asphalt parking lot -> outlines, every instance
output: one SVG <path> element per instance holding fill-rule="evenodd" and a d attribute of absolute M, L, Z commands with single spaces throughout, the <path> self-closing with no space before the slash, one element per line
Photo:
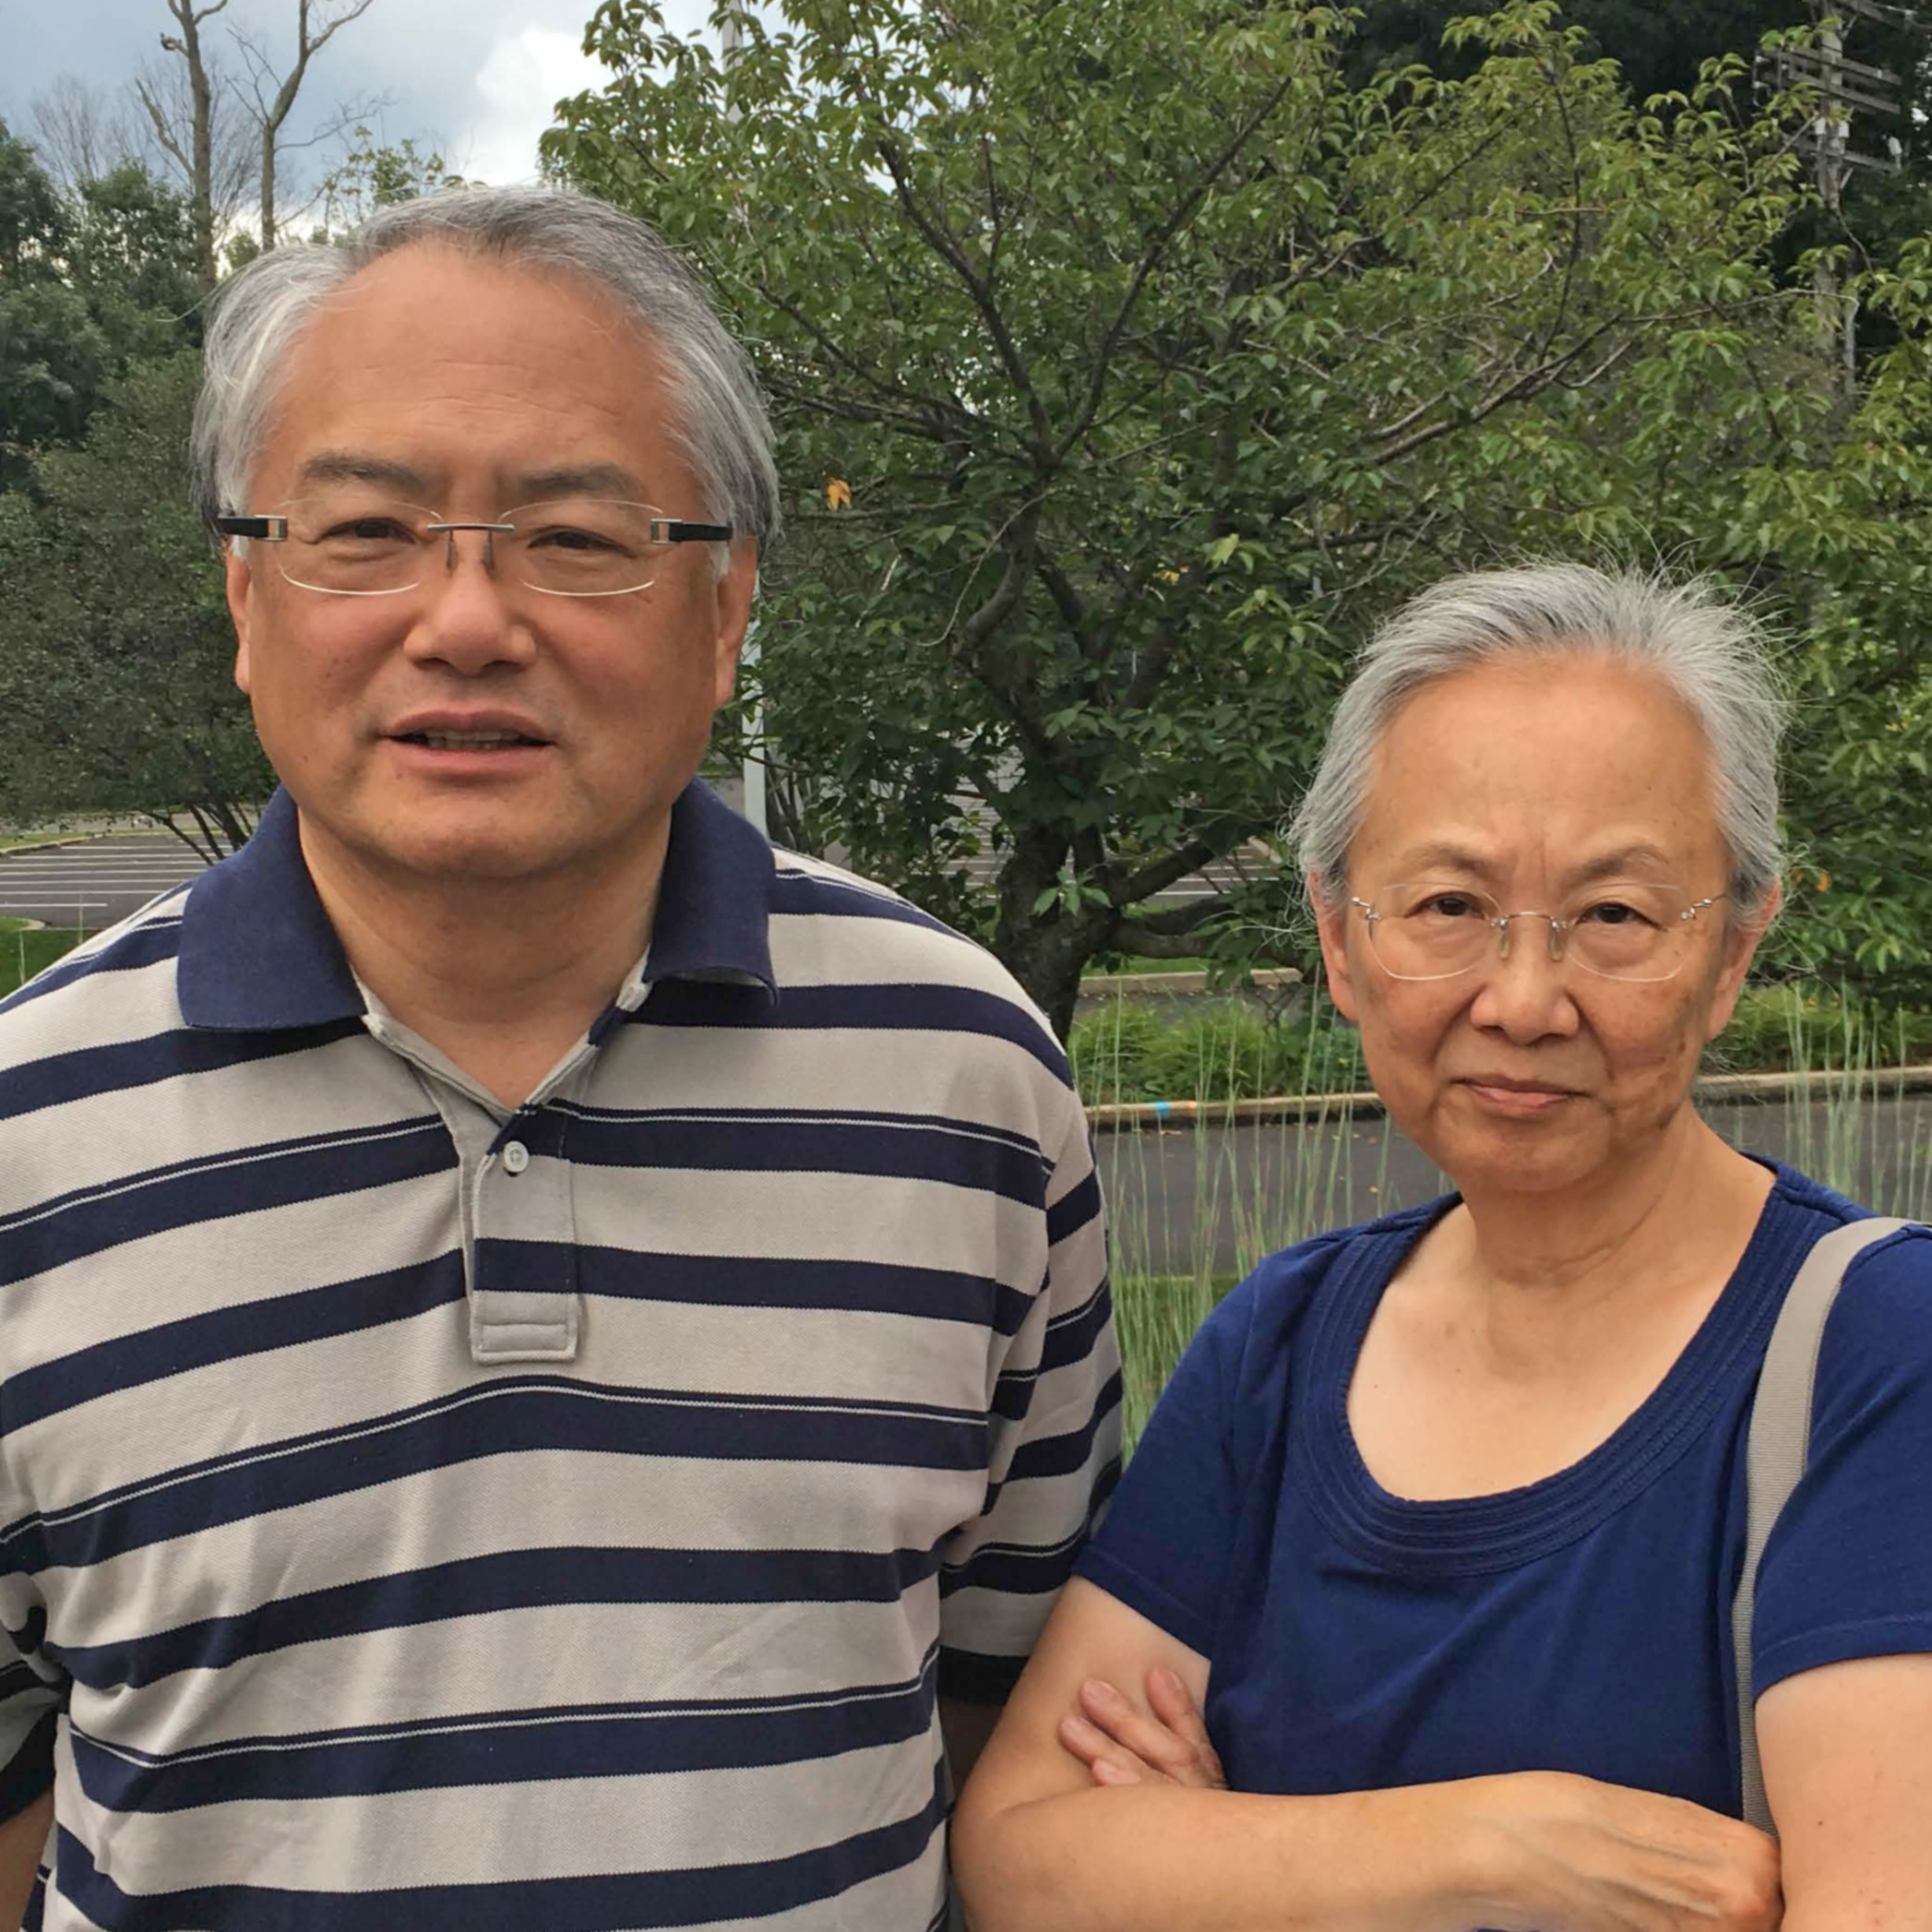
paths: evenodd
<path fill-rule="evenodd" d="M 0 853 L 0 917 L 34 919 L 51 926 L 96 932 L 121 921 L 163 892 L 198 875 L 207 865 L 180 840 L 166 832 L 120 833 L 51 849 Z"/>

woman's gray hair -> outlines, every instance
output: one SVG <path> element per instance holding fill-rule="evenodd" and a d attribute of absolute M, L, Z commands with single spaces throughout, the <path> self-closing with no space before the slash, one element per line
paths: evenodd
<path fill-rule="evenodd" d="M 1375 753 L 1399 710 L 1425 686 L 1463 670 L 1509 657 L 1598 656 L 1641 665 L 1657 673 L 1699 724 L 1710 749 L 1718 823 L 1728 850 L 1734 918 L 1761 914 L 1783 868 L 1779 833 L 1778 751 L 1787 712 L 1763 625 L 1709 578 L 1676 583 L 1664 574 L 1552 563 L 1459 575 L 1429 588 L 1396 612 L 1366 646 L 1335 713 L 1314 780 L 1289 829 L 1303 870 L 1330 911 L 1346 901 L 1348 854 L 1364 818 Z"/>
<path fill-rule="evenodd" d="M 326 302 L 356 274 L 396 249 L 437 243 L 525 268 L 572 275 L 612 296 L 663 355 L 678 415 L 676 431 L 705 499 L 697 508 L 705 519 L 729 522 L 765 549 L 777 535 L 781 516 L 770 425 L 750 363 L 721 322 L 693 270 L 644 222 L 590 197 L 555 188 L 512 186 L 446 190 L 385 208 L 340 242 L 278 246 L 249 264 L 220 292 L 206 341 L 204 376 L 192 434 L 195 503 L 203 519 L 244 509 L 248 476 L 270 426 L 277 393 L 301 335 Z"/>

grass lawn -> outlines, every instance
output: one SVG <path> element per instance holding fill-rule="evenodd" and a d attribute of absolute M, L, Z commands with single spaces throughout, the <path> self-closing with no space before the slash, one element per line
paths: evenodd
<path fill-rule="evenodd" d="M 0 996 L 4 996 L 70 950 L 84 936 L 78 930 L 53 928 L 30 929 L 19 920 L 0 919 Z"/>

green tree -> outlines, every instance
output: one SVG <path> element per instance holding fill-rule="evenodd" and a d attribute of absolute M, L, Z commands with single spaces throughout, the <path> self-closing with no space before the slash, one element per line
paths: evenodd
<path fill-rule="evenodd" d="M 0 125 L 0 487 L 26 482 L 35 448 L 78 443 L 113 378 L 137 360 L 165 356 L 199 339 L 199 312 L 191 221 L 184 200 L 135 163 L 124 164 L 101 179 L 83 181 L 72 200 L 62 197 L 29 147 Z"/>
<path fill-rule="evenodd" d="M 1095 954 L 1297 951 L 1270 840 L 1302 781 L 1349 651 L 1397 598 L 1447 569 L 1522 551 L 1656 543 L 1799 595 L 1766 503 L 1818 505 L 1843 466 L 1819 381 L 1812 295 L 1782 285 L 1771 256 L 1808 197 L 1789 101 L 1754 112 L 1744 62 L 1714 67 L 1696 98 L 1647 115 L 1550 6 L 1520 0 L 1448 35 L 1472 56 L 1460 78 L 1344 74 L 1352 17 L 1325 6 L 1186 0 L 1175 10 L 1090 0 L 1022 10 L 984 0 L 789 0 L 780 33 L 746 17 L 730 71 L 638 0 L 608 0 L 586 36 L 614 78 L 566 107 L 546 153 L 578 181 L 645 214 L 693 252 L 748 340 L 777 406 L 797 536 L 770 573 L 755 674 L 792 837 L 829 844 L 986 935 L 1059 1022 Z M 1242 891 L 1156 910 L 1149 901 L 1209 862 L 1233 858 L 1257 875 Z M 1893 462 L 1900 422 L 1868 418 L 1875 476 Z M 994 854 L 993 886 L 974 888 L 957 862 L 976 846 Z"/>
<path fill-rule="evenodd" d="M 57 188 L 38 160 L 31 145 L 11 134 L 4 121 L 0 121 L 0 268 L 9 284 L 51 274 L 66 242 L 66 223 Z"/>
<path fill-rule="evenodd" d="M 125 161 L 102 177 L 82 181 L 72 214 L 68 266 L 71 282 L 84 296 L 124 367 L 130 361 L 167 356 L 200 340 L 201 295 L 197 278 L 193 225 L 185 200 L 138 164 Z"/>
<path fill-rule="evenodd" d="M 199 373 L 198 357 L 191 352 L 137 366 L 111 388 L 81 449 L 45 452 L 38 464 L 38 494 L 0 494 L 0 819 L 30 822 L 77 809 L 142 812 L 212 858 L 244 841 L 252 810 L 271 786 L 245 702 L 232 682 L 233 645 L 218 562 L 187 501 L 187 425 Z"/>
<path fill-rule="evenodd" d="M 331 235 L 346 233 L 383 208 L 439 189 L 467 185 L 464 177 L 447 170 L 442 153 L 419 144 L 412 136 L 395 143 L 384 141 L 366 125 L 357 123 L 350 132 L 347 153 L 323 178 L 320 197 L 323 220 L 310 239 L 328 240 Z"/>
<path fill-rule="evenodd" d="M 112 366 L 113 350 L 80 294 L 67 284 L 63 272 L 71 233 L 67 211 L 30 146 L 17 137 L 0 121 L 0 489 L 19 483 L 27 474 L 26 448 L 42 442 L 73 440 L 82 432 Z"/>

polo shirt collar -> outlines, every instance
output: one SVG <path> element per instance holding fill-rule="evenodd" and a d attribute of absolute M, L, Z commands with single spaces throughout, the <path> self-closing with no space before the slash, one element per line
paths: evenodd
<path fill-rule="evenodd" d="M 765 836 L 696 779 L 675 802 L 643 979 L 648 984 L 676 978 L 737 980 L 759 984 L 771 998 L 778 994 L 769 944 L 769 925 L 775 869 L 772 849 Z"/>
<path fill-rule="evenodd" d="M 181 1008 L 188 1026 L 227 1032 L 316 1027 L 362 1016 L 366 1007 L 340 944 L 316 891 L 301 851 L 295 803 L 278 787 L 246 846 L 200 875 L 189 890 L 183 914 L 176 981 Z M 682 977 L 746 981 L 776 995 L 768 933 L 774 864 L 769 841 L 695 779 L 674 805 L 644 982 Z"/>
<path fill-rule="evenodd" d="M 364 1014 L 365 1007 L 339 940 L 315 890 L 300 848 L 296 807 L 288 793 L 278 787 L 244 848 L 202 873 L 193 885 L 183 911 L 176 991 L 188 1026 L 221 1031 L 266 1031 L 322 1025 Z"/>

